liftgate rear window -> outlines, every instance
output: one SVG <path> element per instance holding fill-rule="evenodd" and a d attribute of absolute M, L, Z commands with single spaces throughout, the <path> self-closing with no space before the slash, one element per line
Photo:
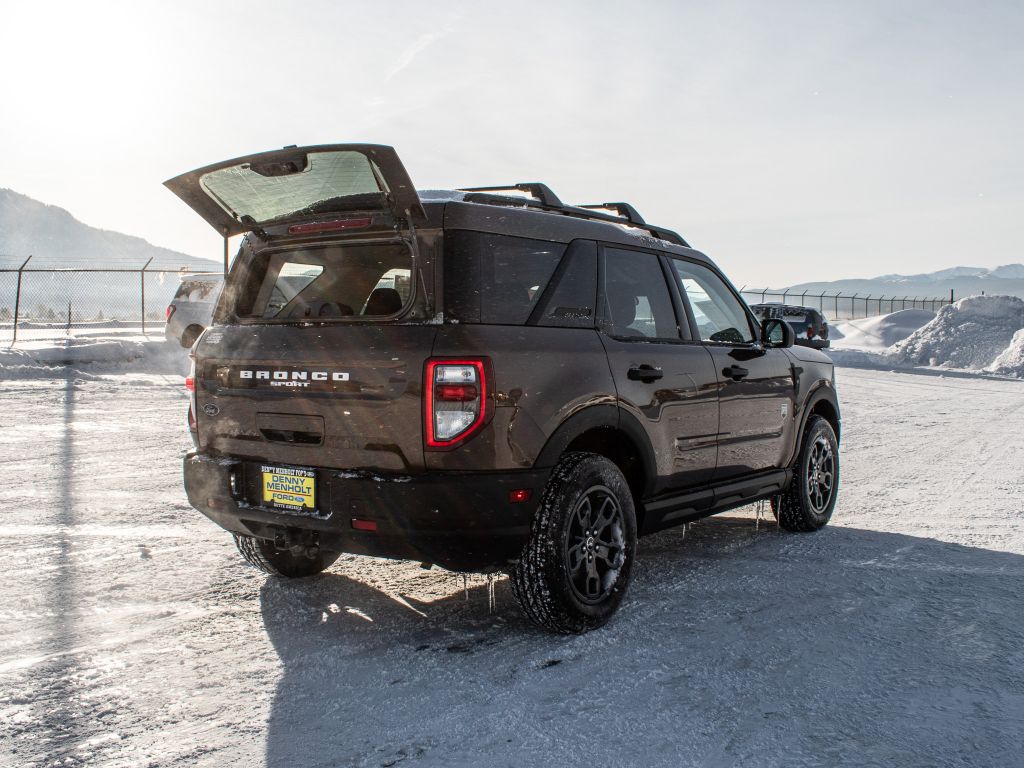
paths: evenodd
<path fill-rule="evenodd" d="M 396 315 L 407 303 L 411 292 L 411 275 L 412 261 L 409 249 L 401 244 L 344 246 L 338 245 L 280 251 L 270 254 L 261 254 L 254 259 L 249 278 L 238 303 L 237 314 L 241 318 L 265 320 L 355 319 Z"/>

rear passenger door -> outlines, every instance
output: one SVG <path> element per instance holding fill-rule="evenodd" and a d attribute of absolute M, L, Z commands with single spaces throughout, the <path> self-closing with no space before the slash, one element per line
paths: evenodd
<path fill-rule="evenodd" d="M 601 248 L 599 275 L 599 325 L 620 405 L 641 423 L 655 452 L 658 476 L 651 491 L 656 494 L 695 487 L 710 482 L 716 465 L 716 433 L 718 429 L 717 382 L 710 353 L 698 340 L 692 340 L 687 320 L 673 300 L 663 262 L 657 253 L 607 245 Z"/>
<path fill-rule="evenodd" d="M 696 261 L 673 257 L 669 260 L 694 325 L 694 331 L 713 358 L 719 388 L 720 422 L 718 429 L 718 460 L 714 478 L 716 482 L 782 466 L 795 424 L 795 391 L 793 365 L 783 349 L 764 347 L 760 341 L 760 333 L 738 296 L 713 269 Z"/>

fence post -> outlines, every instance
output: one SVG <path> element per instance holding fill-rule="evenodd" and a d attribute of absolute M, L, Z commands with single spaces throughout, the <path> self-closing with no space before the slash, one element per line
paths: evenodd
<path fill-rule="evenodd" d="M 146 319 L 145 315 L 146 311 L 145 296 L 145 276 L 146 270 L 153 259 L 152 256 L 140 270 L 141 282 L 141 308 L 142 312 L 141 319 L 141 330 L 143 336 L 146 332 L 145 323 Z"/>
<path fill-rule="evenodd" d="M 13 346 L 17 339 L 17 334 L 19 318 L 20 304 L 20 296 L 22 284 L 22 273 L 33 255 L 29 255 L 18 270 L 16 293 L 16 300 L 14 314 L 13 332 L 11 345 Z"/>

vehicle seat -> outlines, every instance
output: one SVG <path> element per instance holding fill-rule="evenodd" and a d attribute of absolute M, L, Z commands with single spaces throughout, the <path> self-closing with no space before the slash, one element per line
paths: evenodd
<path fill-rule="evenodd" d="M 366 315 L 391 315 L 397 313 L 402 307 L 403 301 L 399 292 L 393 288 L 376 288 L 371 293 L 367 301 L 363 314 Z"/>
<path fill-rule="evenodd" d="M 619 288 L 611 291 L 608 297 L 612 317 L 613 335 L 625 337 L 641 337 L 645 335 L 629 326 L 636 320 L 637 297 L 631 289 L 623 290 Z"/>

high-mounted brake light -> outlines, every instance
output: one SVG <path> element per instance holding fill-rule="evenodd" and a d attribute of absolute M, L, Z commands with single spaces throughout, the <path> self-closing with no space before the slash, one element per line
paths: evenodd
<path fill-rule="evenodd" d="M 484 359 L 429 360 L 425 366 L 424 383 L 424 406 L 425 438 L 426 448 L 441 449 L 455 447 L 471 437 L 485 422 L 487 415 L 487 366 Z"/>
<path fill-rule="evenodd" d="M 322 222 L 315 222 L 292 225 L 288 227 L 288 234 L 305 234 L 363 228 L 370 226 L 372 220 L 369 216 L 360 218 L 355 218 L 341 219 Z"/>

